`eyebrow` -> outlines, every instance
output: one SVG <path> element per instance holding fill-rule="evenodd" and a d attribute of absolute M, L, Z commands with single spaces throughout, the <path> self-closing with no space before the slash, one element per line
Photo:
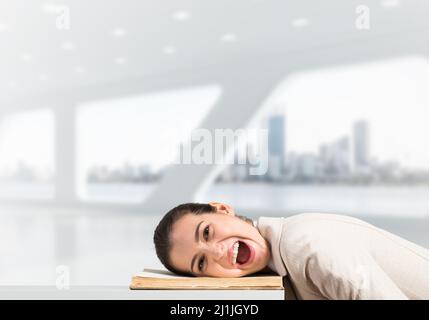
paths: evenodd
<path fill-rule="evenodd" d="M 200 225 L 205 221 L 201 221 L 197 226 L 195 232 L 195 242 L 198 242 L 199 240 L 199 233 Z M 196 273 L 193 270 L 195 261 L 197 257 L 197 255 L 194 255 L 191 262 L 191 266 L 190 268 L 192 273 Z"/>

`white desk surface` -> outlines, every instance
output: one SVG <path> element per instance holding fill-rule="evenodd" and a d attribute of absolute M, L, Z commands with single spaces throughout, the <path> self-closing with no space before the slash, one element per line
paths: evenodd
<path fill-rule="evenodd" d="M 284 300 L 284 290 L 131 290 L 127 287 L 119 286 L 72 286 L 68 289 L 58 289 L 54 286 L 0 286 L 0 300 L 12 300 L 16 299 L 21 300 L 171 300 L 250 300 Z"/>

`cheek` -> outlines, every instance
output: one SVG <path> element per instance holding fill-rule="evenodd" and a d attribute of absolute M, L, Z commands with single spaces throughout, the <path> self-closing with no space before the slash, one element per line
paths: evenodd
<path fill-rule="evenodd" d="M 216 227 L 216 233 L 219 237 L 224 238 L 240 237 L 243 238 L 254 238 L 255 234 L 253 230 L 245 223 L 241 221 L 237 221 L 233 220 L 232 223 L 227 223 L 230 221 L 225 221 L 225 223 L 217 224 Z M 238 219 L 236 218 L 230 218 L 233 219 Z"/>
<path fill-rule="evenodd" d="M 219 224 L 214 225 L 215 233 L 216 238 L 221 239 L 223 239 L 236 236 L 237 235 L 237 231 L 234 227 L 227 223 L 221 224 L 217 223 Z"/>
<path fill-rule="evenodd" d="M 211 262 L 208 267 L 206 271 L 206 274 L 209 276 L 215 276 L 220 277 L 224 276 L 231 271 L 223 267 L 223 266 L 216 262 Z"/>

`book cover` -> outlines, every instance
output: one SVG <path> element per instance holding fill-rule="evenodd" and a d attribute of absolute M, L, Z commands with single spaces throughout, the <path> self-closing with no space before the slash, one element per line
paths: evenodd
<path fill-rule="evenodd" d="M 177 289 L 200 290 L 204 289 L 217 290 L 244 290 L 248 289 L 259 290 L 283 290 L 283 284 L 282 277 L 274 274 L 256 274 L 249 276 L 234 278 L 199 277 L 197 277 L 176 275 L 166 270 L 144 269 L 144 271 L 138 273 L 132 277 L 130 289 L 134 290 L 143 289 L 164 289 L 172 290 Z"/>

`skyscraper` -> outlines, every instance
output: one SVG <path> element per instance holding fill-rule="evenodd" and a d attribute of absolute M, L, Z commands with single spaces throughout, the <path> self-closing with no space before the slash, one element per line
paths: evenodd
<path fill-rule="evenodd" d="M 343 136 L 334 143 L 334 163 L 336 170 L 338 174 L 347 174 L 349 171 L 351 166 L 350 164 L 351 160 L 350 153 L 350 148 L 349 137 L 345 136 Z"/>
<path fill-rule="evenodd" d="M 283 162 L 285 159 L 285 119 L 284 115 L 274 115 L 269 118 L 268 123 L 268 131 L 269 129 L 268 138 L 268 150 L 270 156 L 276 156 L 280 158 Z"/>
<path fill-rule="evenodd" d="M 285 163 L 285 123 L 285 118 L 283 114 L 277 114 L 272 116 L 268 120 L 268 144 L 269 162 L 269 166 L 268 170 L 270 177 L 275 180 L 280 179 L 281 175 L 282 169 Z"/>
<path fill-rule="evenodd" d="M 359 120 L 354 123 L 353 131 L 354 141 L 354 163 L 356 167 L 365 167 L 369 165 L 370 159 L 370 148 L 369 125 L 367 121 L 363 120 Z"/>

